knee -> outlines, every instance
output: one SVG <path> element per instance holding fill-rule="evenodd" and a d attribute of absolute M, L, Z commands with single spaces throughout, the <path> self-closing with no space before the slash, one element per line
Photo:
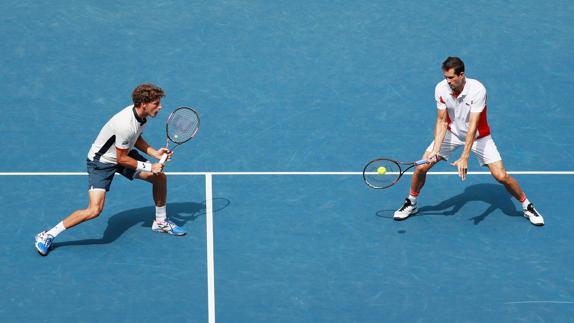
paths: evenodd
<path fill-rule="evenodd" d="M 87 211 L 86 216 L 87 214 L 87 220 L 89 220 L 97 217 L 102 213 L 103 209 L 103 207 L 97 206 L 93 207 L 89 207 L 86 211 Z"/>
<path fill-rule="evenodd" d="M 426 174 L 430 169 L 433 166 L 429 164 L 424 164 L 426 165 L 421 165 L 416 167 L 414 173 L 414 175 L 418 176 L 421 175 L 426 175 Z"/>
<path fill-rule="evenodd" d="M 505 172 L 494 172 L 493 174 L 492 172 L 493 177 L 500 183 L 504 184 L 509 182 L 510 178 L 510 176 Z"/>
<path fill-rule="evenodd" d="M 167 175 L 166 177 L 165 173 L 161 172 L 161 173 L 156 174 L 153 176 L 154 180 L 154 183 L 161 184 L 166 184 L 167 182 Z"/>

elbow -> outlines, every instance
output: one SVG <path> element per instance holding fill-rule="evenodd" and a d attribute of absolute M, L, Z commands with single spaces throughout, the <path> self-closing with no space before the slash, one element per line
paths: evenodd
<path fill-rule="evenodd" d="M 439 128 L 443 130 L 446 130 L 448 127 L 448 122 L 445 120 L 441 120 L 439 123 Z"/>
<path fill-rule="evenodd" d="M 117 163 L 123 166 L 126 166 L 128 162 L 128 158 L 129 157 L 121 155 L 123 156 L 117 156 Z"/>

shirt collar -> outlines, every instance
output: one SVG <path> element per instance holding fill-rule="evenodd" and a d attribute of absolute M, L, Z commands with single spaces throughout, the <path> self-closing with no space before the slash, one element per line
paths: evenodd
<path fill-rule="evenodd" d="M 137 114 L 135 106 L 132 109 L 134 116 L 136 119 L 140 124 L 141 125 L 145 124 L 147 122 L 146 118 L 142 118 Z"/>
<path fill-rule="evenodd" d="M 454 91 L 449 87 L 451 97 L 458 98 L 464 98 L 467 94 L 469 90 L 469 85 L 466 78 L 465 79 L 465 84 L 462 92 L 457 95 L 459 96 L 454 97 Z"/>
<path fill-rule="evenodd" d="M 459 96 L 462 97 L 466 96 L 469 90 L 469 84 L 466 79 L 465 77 L 465 84 L 463 90 Z"/>

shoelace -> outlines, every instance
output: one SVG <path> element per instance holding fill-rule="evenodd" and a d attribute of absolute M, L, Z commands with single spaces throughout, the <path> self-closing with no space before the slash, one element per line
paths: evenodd
<path fill-rule="evenodd" d="M 45 236 L 42 237 L 42 239 L 44 243 L 44 245 L 48 246 L 52 244 L 52 242 L 54 239 L 54 237 L 46 233 Z"/>
<path fill-rule="evenodd" d="M 403 205 L 399 210 L 400 211 L 404 211 L 407 207 L 412 205 L 409 199 L 406 199 L 405 203 Z"/>
<path fill-rule="evenodd" d="M 534 208 L 532 204 L 530 204 L 527 206 L 527 210 L 533 213 L 534 215 L 534 216 L 538 217 L 539 215 L 535 208 Z"/>
<path fill-rule="evenodd" d="M 173 230 L 172 222 L 168 220 L 166 220 L 162 223 L 158 223 L 158 227 L 159 227 L 163 230 Z"/>

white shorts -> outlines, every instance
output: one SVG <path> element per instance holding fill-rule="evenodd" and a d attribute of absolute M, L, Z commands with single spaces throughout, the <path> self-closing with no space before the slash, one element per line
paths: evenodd
<path fill-rule="evenodd" d="M 501 157 L 495 144 L 491 136 L 489 135 L 476 140 L 475 140 L 471 149 L 478 159 L 481 166 L 483 166 L 501 160 Z M 447 160 L 454 151 L 459 147 L 464 147 L 466 137 L 463 141 L 449 131 L 447 131 L 439 152 L 440 156 Z M 431 152 L 434 146 L 434 140 L 425 151 Z"/>

